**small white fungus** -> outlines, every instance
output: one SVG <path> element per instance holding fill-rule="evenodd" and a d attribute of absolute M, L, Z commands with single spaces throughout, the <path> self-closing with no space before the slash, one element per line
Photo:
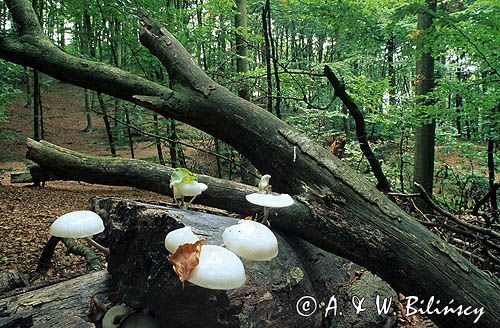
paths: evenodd
<path fill-rule="evenodd" d="M 266 226 L 258 222 L 247 220 L 240 220 L 237 224 L 226 228 L 222 236 L 225 247 L 229 249 L 239 256 L 248 260 L 255 261 L 268 261 L 277 256 L 278 252 L 278 246 L 277 239 L 273 232 Z"/>
<path fill-rule="evenodd" d="M 198 181 L 192 181 L 188 182 L 182 182 L 177 184 L 173 186 L 174 190 L 174 192 L 177 191 L 179 197 L 176 198 L 178 198 L 183 196 L 186 197 L 192 197 L 200 195 L 203 191 L 207 190 L 208 186 L 206 184 L 197 182 Z"/>
<path fill-rule="evenodd" d="M 92 236 L 104 231 L 104 227 L 103 222 L 99 215 L 91 211 L 75 211 L 63 215 L 53 222 L 50 228 L 50 234 L 57 237 L 68 238 L 83 238 Z"/>
<path fill-rule="evenodd" d="M 210 289 L 219 290 L 226 290 L 238 288 L 242 286 L 246 279 L 244 267 L 242 262 L 234 253 L 223 247 L 212 245 L 205 245 L 201 247 L 199 263 L 191 274 L 191 276 L 186 280 L 198 286 Z"/>
<path fill-rule="evenodd" d="M 278 208 L 290 206 L 294 204 L 294 201 L 290 195 L 286 194 L 281 194 L 277 195 L 273 194 L 253 193 L 246 196 L 247 201 L 253 204 L 265 207 Z"/>
<path fill-rule="evenodd" d="M 178 246 L 189 243 L 194 243 L 200 239 L 192 232 L 191 227 L 185 227 L 183 228 L 177 229 L 169 232 L 165 239 L 165 248 L 171 253 L 175 253 L 178 247 Z"/>

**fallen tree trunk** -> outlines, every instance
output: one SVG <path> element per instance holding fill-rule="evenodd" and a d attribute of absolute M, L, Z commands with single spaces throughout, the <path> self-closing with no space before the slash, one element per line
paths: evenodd
<path fill-rule="evenodd" d="M 198 128 L 231 145 L 248 158 L 260 172 L 272 174 L 274 190 L 293 194 L 307 208 L 309 215 L 290 218 L 280 215 L 273 217 L 273 226 L 297 235 L 322 248 L 359 263 L 387 281 L 397 290 L 407 295 L 416 295 L 425 303 L 432 297 L 439 299 L 441 304 L 447 304 L 453 300 L 454 304 L 485 310 L 476 327 L 495 327 L 500 321 L 500 295 L 497 282 L 474 266 L 454 249 L 409 216 L 344 163 L 285 123 L 261 108 L 233 94 L 208 77 L 194 62 L 189 54 L 171 34 L 152 19 L 140 14 L 140 41 L 163 63 L 169 74 L 172 90 L 114 67 L 71 56 L 54 45 L 42 32 L 30 3 L 24 0 L 5 0 L 19 31 L 13 35 L 0 34 L 0 57 L 19 64 L 31 66 L 60 80 L 126 100 Z M 443 326 L 469 327 L 475 322 L 476 316 L 441 315 L 435 314 L 432 319 Z"/>
<path fill-rule="evenodd" d="M 99 271 L 39 289 L 37 289 L 5 298 L 0 298 L 0 318 L 5 318 L 6 322 L 10 316 L 14 322 L 16 317 L 26 318 L 30 317 L 35 325 L 35 327 L 89 327 L 89 325 L 83 323 L 83 321 L 90 321 L 88 317 L 90 309 L 91 300 L 94 296 L 101 299 L 106 299 L 109 293 L 115 291 L 116 285 L 111 281 L 109 273 L 103 271 Z M 73 319 L 66 325 L 57 325 L 57 324 L 46 326 L 47 322 L 52 322 L 54 318 L 57 322 L 62 323 L 74 317 L 78 317 L 84 320 Z M 82 324 L 79 326 L 74 324 L 78 322 Z"/>
<path fill-rule="evenodd" d="M 237 219 L 195 211 L 186 211 L 163 206 L 112 198 L 92 198 L 90 207 L 102 217 L 105 223 L 105 241 L 110 247 L 108 270 L 116 281 L 122 301 L 135 308 L 148 308 L 160 322 L 162 327 L 234 327 L 383 327 L 395 321 L 397 295 L 389 286 L 377 277 L 367 272 L 357 279 L 355 274 L 362 269 L 349 261 L 323 251 L 298 238 L 277 234 L 279 249 L 278 256 L 269 262 L 243 261 L 247 278 L 244 286 L 229 291 L 211 290 L 199 287 L 187 282 L 183 287 L 167 259 L 168 253 L 163 245 L 167 232 L 189 225 L 195 233 L 209 245 L 222 245 L 222 234 L 225 228 L 238 223 Z M 301 316 L 297 311 L 297 302 L 304 296 L 314 297 L 318 307 L 316 311 L 304 312 L 299 301 L 299 310 L 311 316 Z M 382 298 L 392 299 L 392 305 L 387 314 L 377 315 L 375 301 L 377 294 Z M 365 297 L 365 313 L 357 315 L 351 301 L 352 296 Z M 337 317 L 332 310 L 327 318 L 320 302 L 328 305 L 331 296 L 335 296 L 338 302 Z"/>

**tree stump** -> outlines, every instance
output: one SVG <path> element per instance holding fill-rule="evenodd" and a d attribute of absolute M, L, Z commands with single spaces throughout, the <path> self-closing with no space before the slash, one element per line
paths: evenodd
<path fill-rule="evenodd" d="M 93 198 L 90 202 L 91 209 L 99 214 L 105 222 L 106 229 L 101 241 L 109 246 L 111 253 L 108 259 L 108 269 L 117 285 L 121 300 L 134 308 L 148 308 L 165 327 L 372 327 L 383 326 L 392 320 L 397 298 L 395 292 L 384 282 L 368 273 L 356 279 L 362 268 L 349 261 L 326 252 L 298 238 L 276 233 L 280 252 L 276 258 L 268 262 L 255 262 L 243 261 L 248 278 L 243 287 L 228 291 L 215 291 L 199 287 L 186 282 L 184 288 L 167 260 L 168 252 L 163 245 L 166 233 L 188 225 L 206 244 L 221 245 L 223 232 L 226 227 L 236 224 L 237 220 L 229 217 L 191 210 L 182 210 L 166 206 L 109 198 Z M 318 308 L 316 312 L 306 316 L 298 315 L 296 302 L 304 296 L 314 297 Z M 377 295 L 383 298 L 392 298 L 393 306 L 389 315 L 377 315 L 374 302 Z M 351 300 L 353 296 L 364 297 L 367 310 L 356 316 Z M 325 318 L 325 309 L 334 295 L 338 306 L 337 315 L 333 317 L 333 311 Z"/>

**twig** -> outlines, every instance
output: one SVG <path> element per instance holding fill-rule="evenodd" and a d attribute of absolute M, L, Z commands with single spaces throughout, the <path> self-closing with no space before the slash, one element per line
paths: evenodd
<path fill-rule="evenodd" d="M 361 151 L 366 157 L 369 163 L 373 173 L 377 180 L 377 189 L 378 189 L 384 192 L 389 192 L 391 188 L 390 184 L 382 169 L 381 165 L 371 148 L 367 138 L 366 126 L 363 114 L 357 105 L 351 97 L 346 91 L 345 85 L 339 81 L 337 77 L 328 65 L 325 65 L 324 70 L 325 75 L 328 79 L 335 91 L 335 95 L 339 97 L 354 119 L 356 127 L 356 135 Z"/>
<path fill-rule="evenodd" d="M 487 228 L 479 227 L 475 225 L 465 222 L 436 204 L 427 193 L 423 187 L 419 183 L 414 182 L 415 186 L 417 187 L 421 194 L 422 198 L 432 206 L 437 212 L 453 221 L 458 224 L 469 229 L 488 235 L 492 237 L 500 239 L 500 234 L 497 232 Z"/>
<path fill-rule="evenodd" d="M 478 216 L 479 211 L 480 207 L 486 203 L 489 199 L 491 194 L 496 192 L 500 187 L 500 182 L 498 181 L 496 181 L 490 189 L 481 199 L 477 201 L 473 209 L 471 214 L 474 215 Z"/>

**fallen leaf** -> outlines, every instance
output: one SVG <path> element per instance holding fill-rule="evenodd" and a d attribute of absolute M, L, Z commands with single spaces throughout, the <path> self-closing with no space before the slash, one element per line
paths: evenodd
<path fill-rule="evenodd" d="M 189 278 L 193 271 L 199 263 L 199 259 L 201 248 L 204 243 L 204 240 L 199 240 L 192 244 L 187 243 L 179 246 L 174 254 L 168 256 L 168 260 L 173 266 L 174 270 L 179 277 L 179 280 L 183 283 Z"/>

